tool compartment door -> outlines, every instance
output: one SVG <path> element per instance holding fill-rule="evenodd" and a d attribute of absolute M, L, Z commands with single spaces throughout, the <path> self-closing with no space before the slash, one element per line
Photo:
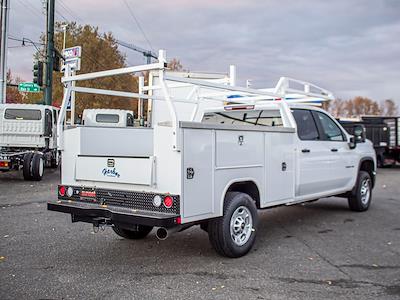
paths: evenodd
<path fill-rule="evenodd" d="M 151 185 L 152 183 L 154 165 L 154 161 L 153 157 L 145 157 L 141 158 L 129 157 L 104 157 L 82 156 L 78 156 L 76 160 L 76 170 L 75 179 L 78 180 L 95 181 L 104 182 L 121 183 L 143 185 Z"/>
<path fill-rule="evenodd" d="M 214 143 L 214 133 L 212 130 L 194 129 L 187 129 L 185 128 L 183 132 L 183 141 L 184 145 L 183 158 L 183 193 L 184 197 L 183 206 L 183 213 L 185 218 L 200 216 L 202 216 L 213 213 L 214 202 L 213 195 L 213 184 L 214 178 L 213 174 L 214 156 L 214 151 L 213 147 Z"/>

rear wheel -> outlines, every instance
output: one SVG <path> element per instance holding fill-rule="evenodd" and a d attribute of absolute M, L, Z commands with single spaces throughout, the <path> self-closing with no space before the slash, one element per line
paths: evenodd
<path fill-rule="evenodd" d="M 23 176 L 25 180 L 32 180 L 32 167 L 31 169 L 33 153 L 29 152 L 24 155 L 23 162 Z"/>
<path fill-rule="evenodd" d="M 32 179 L 36 181 L 40 181 L 42 179 L 44 172 L 44 162 L 43 155 L 39 153 L 34 153 L 32 160 L 32 167 L 31 165 L 32 171 Z"/>
<path fill-rule="evenodd" d="M 236 192 L 229 192 L 226 196 L 224 204 L 224 215 L 217 219 L 210 221 L 208 225 L 208 229 L 209 239 L 213 247 L 220 255 L 235 258 L 240 257 L 248 253 L 252 247 L 255 240 L 257 223 L 258 223 L 257 209 L 253 200 L 250 196 L 244 193 Z"/>
<path fill-rule="evenodd" d="M 364 171 L 359 171 L 358 177 L 356 185 L 352 193 L 348 198 L 349 208 L 354 211 L 359 211 L 359 212 L 368 210 L 371 202 L 372 196 L 372 181 L 370 176 L 368 172 Z"/>
<path fill-rule="evenodd" d="M 146 237 L 151 231 L 153 228 L 152 226 L 138 225 L 137 226 L 137 230 L 130 230 L 122 228 L 118 226 L 114 225 L 112 228 L 115 233 L 120 236 L 127 239 L 142 239 Z"/>

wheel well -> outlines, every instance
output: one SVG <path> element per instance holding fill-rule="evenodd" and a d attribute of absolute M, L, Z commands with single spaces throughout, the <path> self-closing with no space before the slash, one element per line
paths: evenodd
<path fill-rule="evenodd" d="M 360 166 L 360 171 L 364 171 L 368 172 L 371 178 L 373 186 L 375 183 L 374 168 L 374 164 L 372 160 L 363 160 Z"/>
<path fill-rule="evenodd" d="M 248 194 L 256 203 L 256 207 L 260 209 L 260 195 L 259 190 L 256 184 L 252 181 L 245 181 L 241 182 L 238 182 L 234 183 L 228 188 L 227 192 L 240 192 Z"/>

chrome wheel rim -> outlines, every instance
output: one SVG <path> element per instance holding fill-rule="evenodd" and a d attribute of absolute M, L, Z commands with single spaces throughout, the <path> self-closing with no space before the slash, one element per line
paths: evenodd
<path fill-rule="evenodd" d="M 367 205 L 369 201 L 371 192 L 370 191 L 370 179 L 364 179 L 361 183 L 361 187 L 360 191 L 361 197 L 361 201 L 363 205 Z"/>
<path fill-rule="evenodd" d="M 247 243 L 251 235 L 253 228 L 253 221 L 251 213 L 248 208 L 244 206 L 241 206 L 236 209 L 232 215 L 230 222 L 230 234 L 233 241 L 237 246 L 242 246 Z"/>
<path fill-rule="evenodd" d="M 44 162 L 43 158 L 40 158 L 39 165 L 39 175 L 42 176 L 43 176 L 44 168 Z"/>

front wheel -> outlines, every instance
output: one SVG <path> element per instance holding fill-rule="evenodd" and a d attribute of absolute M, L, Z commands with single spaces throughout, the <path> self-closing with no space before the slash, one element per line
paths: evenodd
<path fill-rule="evenodd" d="M 358 176 L 356 185 L 354 189 L 348 199 L 349 208 L 354 211 L 358 211 L 359 212 L 368 210 L 371 202 L 372 196 L 372 182 L 371 177 L 368 172 L 364 171 L 360 171 Z"/>
<path fill-rule="evenodd" d="M 137 226 L 136 230 L 130 230 L 122 228 L 118 226 L 114 225 L 112 228 L 115 233 L 120 236 L 127 239 L 142 239 L 146 237 L 151 231 L 153 227 L 152 226 L 138 225 Z"/>
<path fill-rule="evenodd" d="M 253 200 L 248 194 L 237 192 L 229 192 L 226 196 L 224 204 L 224 213 L 222 217 L 209 221 L 208 228 L 209 239 L 213 247 L 220 255 L 235 258 L 243 256 L 249 252 L 253 245 L 255 240 L 258 221 L 257 209 Z"/>

